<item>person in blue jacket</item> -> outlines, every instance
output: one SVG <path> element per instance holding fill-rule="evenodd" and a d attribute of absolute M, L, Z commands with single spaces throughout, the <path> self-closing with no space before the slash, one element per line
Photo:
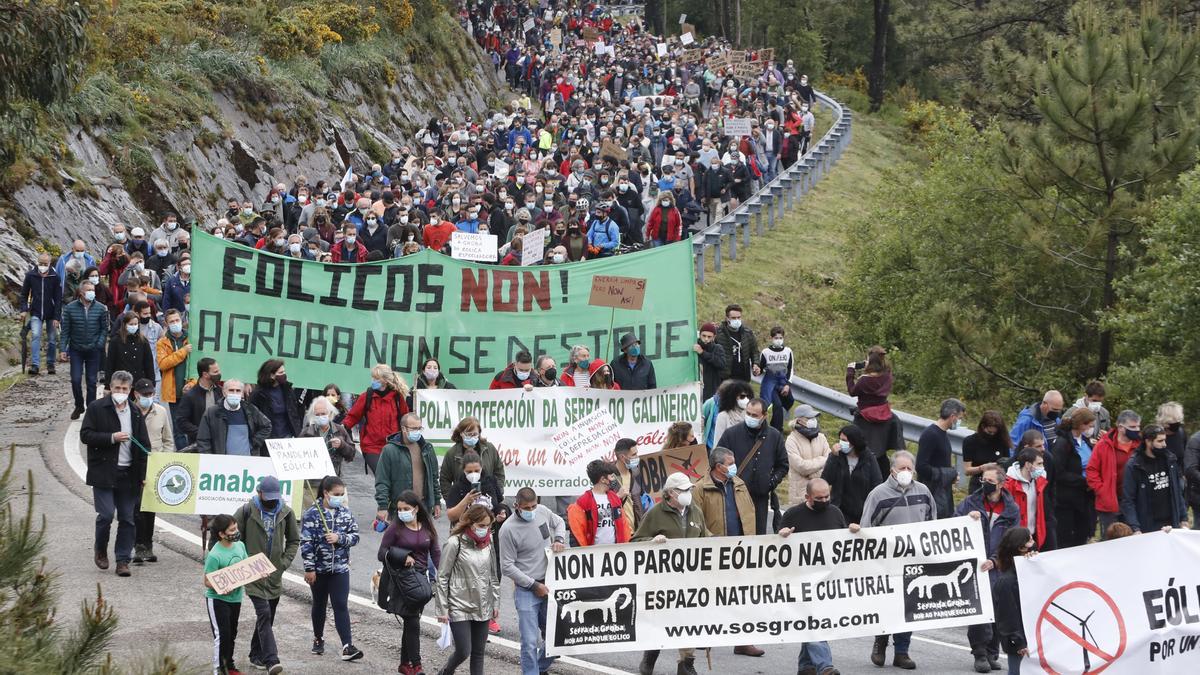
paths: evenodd
<path fill-rule="evenodd" d="M 39 254 L 36 266 L 26 272 L 20 298 L 20 310 L 22 314 L 22 325 L 28 317 L 32 342 L 30 375 L 37 375 L 40 367 L 42 334 L 47 335 L 47 373 L 55 374 L 55 362 L 61 316 L 63 287 L 58 275 L 51 267 L 51 256 L 44 252 Z"/>
<path fill-rule="evenodd" d="M 606 202 L 600 202 L 594 212 L 594 217 L 590 224 L 587 236 L 589 246 L 599 249 L 598 257 L 612 256 L 620 242 L 620 233 L 619 226 L 609 216 L 610 205 Z"/>

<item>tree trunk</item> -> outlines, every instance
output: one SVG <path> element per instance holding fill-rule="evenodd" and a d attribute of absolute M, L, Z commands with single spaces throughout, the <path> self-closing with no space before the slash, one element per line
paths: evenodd
<path fill-rule="evenodd" d="M 722 22 L 722 35 L 726 40 L 733 41 L 732 28 L 733 24 L 730 0 L 721 0 Z"/>
<path fill-rule="evenodd" d="M 874 33 L 871 60 L 868 75 L 868 93 L 870 101 L 870 112 L 877 112 L 883 103 L 885 88 L 886 57 L 887 37 L 890 26 L 890 0 L 873 0 Z"/>
<path fill-rule="evenodd" d="M 658 35 L 664 35 L 664 17 L 666 0 L 645 0 L 644 6 L 645 22 L 652 32 Z"/>
<path fill-rule="evenodd" d="M 1118 252 L 1120 235 L 1111 224 L 1108 229 L 1102 302 L 1103 311 L 1107 313 L 1115 306 L 1115 279 L 1117 274 Z M 1097 377 L 1104 377 L 1110 364 L 1113 334 L 1110 329 L 1105 328 L 1100 331 Z"/>
<path fill-rule="evenodd" d="M 741 6 L 741 0 L 734 0 L 736 3 L 736 38 L 735 43 L 738 47 L 742 47 L 742 29 Z"/>

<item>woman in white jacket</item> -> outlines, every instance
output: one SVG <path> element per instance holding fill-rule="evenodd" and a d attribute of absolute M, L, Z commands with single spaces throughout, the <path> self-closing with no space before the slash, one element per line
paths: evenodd
<path fill-rule="evenodd" d="M 789 506 L 804 503 L 809 481 L 820 477 L 831 449 L 826 437 L 820 432 L 818 421 L 819 413 L 809 405 L 803 404 L 797 410 L 792 429 L 785 442 L 789 465 Z"/>

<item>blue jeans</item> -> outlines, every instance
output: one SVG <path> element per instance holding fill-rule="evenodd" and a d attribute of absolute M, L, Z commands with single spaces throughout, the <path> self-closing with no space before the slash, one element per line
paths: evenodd
<path fill-rule="evenodd" d="M 349 580 L 349 571 L 340 573 L 317 573 L 315 582 L 311 586 L 313 599 L 311 610 L 311 616 L 315 638 L 323 639 L 328 604 L 332 604 L 336 631 L 343 646 L 351 644 L 351 624 L 348 610 Z"/>
<path fill-rule="evenodd" d="M 895 654 L 908 654 L 911 642 L 912 631 L 908 632 L 898 633 L 892 635 Z"/>
<path fill-rule="evenodd" d="M 189 444 L 186 434 L 181 429 L 176 418 L 180 407 L 178 402 L 173 403 L 168 403 L 170 415 L 170 425 L 173 434 L 173 438 L 177 452 L 181 450 Z"/>
<path fill-rule="evenodd" d="M 107 552 L 110 538 L 112 520 L 116 515 L 118 526 L 115 547 L 115 558 L 117 563 L 129 563 L 132 559 L 136 530 L 135 513 L 139 495 L 139 490 L 126 471 L 120 471 L 116 487 L 111 488 L 93 487 L 94 507 L 96 511 L 95 537 L 94 548 L 96 552 Z"/>
<path fill-rule="evenodd" d="M 786 411 L 781 397 L 779 393 L 780 388 L 790 383 L 785 377 L 768 374 L 764 374 L 761 384 L 760 395 L 771 407 L 771 415 L 770 424 L 782 433 L 784 420 L 786 416 Z"/>
<path fill-rule="evenodd" d="M 47 365 L 53 367 L 57 353 L 58 332 L 51 321 L 45 321 L 38 317 L 32 315 L 29 320 L 30 334 L 32 338 L 31 351 L 31 364 L 36 367 L 40 365 L 41 343 L 44 327 L 46 331 L 48 345 L 47 350 Z"/>
<path fill-rule="evenodd" d="M 546 597 L 539 598 L 532 591 L 517 586 L 514 591 L 514 603 L 517 611 L 521 646 L 520 658 L 522 675 L 537 675 L 549 669 L 555 660 L 546 657 L 544 640 L 548 602 Z"/>
<path fill-rule="evenodd" d="M 798 671 L 807 668 L 813 668 L 819 673 L 833 666 L 831 651 L 827 641 L 802 643 L 798 659 Z"/>
<path fill-rule="evenodd" d="M 1008 675 L 1020 675 L 1021 669 L 1021 663 L 1024 657 L 1019 654 L 1007 654 L 1008 664 Z"/>
<path fill-rule="evenodd" d="M 769 182 L 775 178 L 778 174 L 778 153 L 769 151 L 765 151 L 766 161 L 765 166 L 763 169 L 763 183 Z"/>
<path fill-rule="evenodd" d="M 82 409 L 89 405 L 95 400 L 98 377 L 102 354 L 102 350 L 98 349 L 84 350 L 73 346 L 70 350 L 70 372 L 72 392 L 76 409 Z M 86 367 L 86 393 L 82 387 L 82 383 Z"/>

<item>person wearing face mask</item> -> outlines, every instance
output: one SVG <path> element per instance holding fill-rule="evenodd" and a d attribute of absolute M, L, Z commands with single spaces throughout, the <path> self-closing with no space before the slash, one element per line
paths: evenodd
<path fill-rule="evenodd" d="M 790 388 L 790 379 L 794 376 L 793 355 L 791 348 L 784 345 L 785 331 L 781 326 L 774 326 L 770 330 L 771 340 L 769 345 L 759 353 L 754 369 L 755 374 L 762 374 L 760 389 L 760 396 L 770 404 L 771 408 L 770 425 L 783 433 L 783 422 L 786 417 L 786 413 L 794 403 Z"/>
<path fill-rule="evenodd" d="M 302 438 L 322 438 L 324 442 L 337 476 L 341 477 L 343 462 L 352 461 L 356 454 L 356 447 L 351 436 L 344 426 L 333 421 L 338 411 L 327 396 L 318 396 L 313 400 L 306 418 L 308 422 L 298 436 Z"/>
<path fill-rule="evenodd" d="M 364 460 L 369 470 L 374 471 L 384 446 L 394 434 L 401 430 L 401 420 L 410 410 L 407 402 L 409 388 L 402 377 L 385 364 L 378 364 L 371 369 L 371 382 L 369 388 L 355 400 L 353 405 L 341 422 L 351 432 L 361 420 L 364 424 L 359 437 Z"/>
<path fill-rule="evenodd" d="M 981 476 L 980 488 L 970 493 L 958 506 L 954 513 L 955 517 L 967 515 L 981 523 L 985 548 L 988 559 L 994 556 L 1004 535 L 1008 529 L 1018 525 L 1020 517 L 1020 509 L 1009 493 L 1002 488 L 1003 472 L 999 466 L 993 464 L 984 469 Z M 993 623 L 982 623 L 968 626 L 967 635 L 974 659 L 975 672 L 984 673 L 1000 669 L 999 656 L 999 635 Z"/>
<path fill-rule="evenodd" d="M 862 527 L 874 527 L 934 521 L 938 518 L 938 512 L 932 495 L 927 487 L 915 479 L 916 460 L 908 451 L 897 451 L 892 456 L 890 476 L 872 490 L 864 503 L 861 521 L 850 520 L 849 531 L 856 535 Z M 911 641 L 911 631 L 891 635 L 883 635 L 875 638 L 870 658 L 875 666 L 882 667 L 886 659 L 886 651 L 890 637 L 894 639 L 894 651 L 893 666 L 910 670 L 917 666 L 908 654 Z"/>
<path fill-rule="evenodd" d="M 360 541 L 359 529 L 348 501 L 345 484 L 342 479 L 335 476 L 328 476 L 323 479 L 314 504 L 306 510 L 301 520 L 300 536 L 301 540 L 300 550 L 303 563 L 305 581 L 312 589 L 311 615 L 314 638 L 310 653 L 323 656 L 325 650 L 324 635 L 327 606 L 332 603 L 336 630 L 342 645 L 340 656 L 343 661 L 360 660 L 364 653 L 353 645 L 348 600 L 350 585 L 350 549 Z"/>
<path fill-rule="evenodd" d="M 107 374 L 119 371 L 128 371 L 137 379 L 147 378 L 154 382 L 155 374 L 153 348 L 140 331 L 141 325 L 140 320 L 135 312 L 126 312 L 120 319 L 118 333 L 109 341 L 104 370 Z"/>
<path fill-rule="evenodd" d="M 562 382 L 558 378 L 558 371 L 555 360 L 548 355 L 542 354 L 535 359 L 535 364 L 534 373 L 532 379 L 534 387 L 551 387 L 562 386 Z"/>
<path fill-rule="evenodd" d="M 634 334 L 629 333 L 622 336 L 620 342 L 622 356 L 613 367 L 613 374 L 614 380 L 621 390 L 646 390 L 658 388 L 653 364 L 642 352 L 641 343 Z"/>
<path fill-rule="evenodd" d="M 146 472 L 146 455 L 151 444 L 142 412 L 129 401 L 134 379 L 127 371 L 115 371 L 110 374 L 109 394 L 90 403 L 84 415 L 79 434 L 80 441 L 86 448 L 87 470 L 85 481 L 92 489 L 94 505 L 97 514 L 94 545 L 94 562 L 100 570 L 108 570 L 109 564 L 107 550 L 113 517 L 117 516 L 118 526 L 115 547 L 116 575 L 130 577 L 130 566 L 136 537 L 136 509 Z"/>
<path fill-rule="evenodd" d="M 249 652 L 249 662 L 254 668 L 266 670 L 273 675 L 283 672 L 273 628 L 279 601 L 282 594 L 282 575 L 290 566 L 300 547 L 301 535 L 296 515 L 282 493 L 279 480 L 273 476 L 265 476 L 259 480 L 256 493 L 249 501 L 238 508 L 233 517 L 236 522 L 248 557 L 261 553 L 271 561 L 277 571 L 245 586 L 245 592 L 250 598 L 256 617 Z"/>
<path fill-rule="evenodd" d="M 1185 459 L 1186 449 L 1187 431 L 1184 426 L 1184 410 L 1182 404 L 1174 401 L 1169 401 L 1160 405 L 1156 412 L 1154 423 L 1164 428 L 1167 435 L 1167 448 L 1182 466 Z"/>
<path fill-rule="evenodd" d="M 1062 414 L 1064 418 L 1069 418 L 1077 409 L 1086 408 L 1092 411 L 1096 416 L 1096 422 L 1091 442 L 1095 443 L 1099 441 L 1101 434 L 1108 431 L 1111 427 L 1111 416 L 1109 410 L 1103 406 L 1106 395 L 1106 389 L 1104 383 L 1099 381 L 1091 381 L 1086 386 L 1083 396 L 1074 402 L 1071 408 Z"/>
<path fill-rule="evenodd" d="M 494 376 L 489 386 L 490 390 L 518 389 L 522 388 L 526 391 L 531 391 L 534 385 L 533 380 L 533 356 L 527 351 L 522 350 L 516 354 L 514 361 Z"/>
<path fill-rule="evenodd" d="M 789 471 L 788 457 L 780 432 L 766 423 L 767 403 L 759 398 L 752 398 L 745 407 L 745 417 L 742 423 L 729 428 L 717 439 L 717 445 L 731 450 L 738 465 L 737 472 L 747 484 L 755 509 L 755 534 L 766 534 L 771 494 Z M 777 513 L 776 524 L 779 518 Z"/>
<path fill-rule="evenodd" d="M 43 333 L 47 338 L 46 362 L 48 374 L 54 374 L 63 297 L 63 286 L 59 277 L 51 270 L 49 254 L 42 252 L 38 257 L 36 266 L 26 272 L 20 296 L 20 310 L 22 327 L 28 322 L 29 331 L 32 336 L 30 376 L 38 375 L 41 359 L 41 347 Z"/>
<path fill-rule="evenodd" d="M 664 543 L 670 539 L 683 539 L 705 537 L 709 536 L 703 511 L 693 500 L 694 487 L 686 474 L 675 472 L 667 476 L 661 494 L 661 500 L 647 512 L 644 519 L 630 540 L 636 542 L 652 541 L 656 543 Z M 678 652 L 677 674 L 682 675 L 697 675 L 694 665 L 694 648 L 680 648 Z M 655 664 L 659 656 L 659 650 L 648 650 L 643 653 L 639 673 L 653 673 Z"/>
<path fill-rule="evenodd" d="M 965 406 L 957 399 L 952 398 L 942 401 L 938 419 L 924 430 L 919 438 L 916 467 L 919 480 L 928 486 L 934 496 L 939 516 L 943 518 L 951 517 L 954 510 L 953 495 L 953 488 L 958 478 L 958 472 L 952 463 L 952 451 L 948 431 L 958 429 L 966 411 Z"/>
<path fill-rule="evenodd" d="M 829 456 L 832 451 L 827 439 L 820 431 L 817 411 L 808 404 L 802 404 L 797 410 L 791 429 L 785 442 L 789 465 L 789 489 L 788 496 L 790 505 L 797 505 L 804 501 L 809 482 L 820 477 Z"/>
<path fill-rule="evenodd" d="M 437 479 L 438 463 L 431 443 L 424 436 L 422 419 L 414 413 L 408 413 L 401 418 L 401 430 L 389 437 L 375 468 L 375 499 L 377 506 L 377 519 L 381 522 L 388 522 L 390 515 L 389 507 L 393 507 L 398 495 L 406 491 L 413 491 L 436 517 L 440 516 L 443 492 Z"/>
<path fill-rule="evenodd" d="M 423 229 L 422 237 L 425 247 L 435 251 L 440 251 L 444 249 L 451 239 L 453 232 L 457 231 L 455 224 L 442 216 L 440 212 L 434 211 L 430 217 L 430 224 Z"/>
<path fill-rule="evenodd" d="M 194 444 L 203 415 L 208 408 L 221 403 L 222 396 L 220 367 L 214 359 L 205 357 L 196 362 L 197 377 L 189 387 L 185 387 L 173 413 L 173 422 L 178 433 L 185 438 L 183 443 L 177 443 L 177 447 L 182 449 Z"/>
<path fill-rule="evenodd" d="M 392 253 L 388 246 L 389 238 L 388 228 L 383 225 L 380 218 L 375 212 L 368 209 L 367 213 L 363 215 L 362 225 L 358 229 L 359 242 L 365 247 L 368 252 L 378 252 L 386 257 Z"/>
<path fill-rule="evenodd" d="M 67 262 L 74 260 L 79 264 L 81 269 L 96 266 L 97 262 L 91 254 L 86 251 L 86 244 L 81 240 L 77 239 L 73 241 L 71 250 L 61 255 L 55 264 L 54 270 L 65 289 L 66 269 Z"/>
<path fill-rule="evenodd" d="M 448 493 L 457 476 L 462 473 L 463 457 L 468 451 L 478 455 L 482 462 L 484 473 L 493 477 L 503 493 L 506 478 L 504 464 L 495 446 L 486 439 L 481 437 L 481 427 L 478 418 L 468 416 L 461 419 L 451 434 L 452 445 L 442 459 L 439 475 L 439 484 L 442 494 Z"/>
<path fill-rule="evenodd" d="M 461 455 L 462 472 L 457 476 L 444 495 L 448 507 L 446 513 L 448 520 L 452 526 L 458 521 L 469 507 L 475 504 L 483 504 L 495 515 L 497 528 L 509 514 L 509 508 L 503 502 L 502 489 L 493 476 L 485 471 L 479 455 L 473 451 L 467 451 Z"/>
<path fill-rule="evenodd" d="M 619 485 L 613 484 L 618 471 L 614 464 L 599 459 L 589 462 L 586 468 L 587 475 L 592 484 L 592 488 L 579 496 L 567 509 L 567 518 L 572 547 L 628 543 L 630 535 L 628 524 L 621 514 L 621 499 L 618 495 Z"/>
<path fill-rule="evenodd" d="M 962 445 L 963 473 L 969 477 L 968 492 L 979 490 L 981 474 L 985 467 L 992 464 L 998 464 L 1012 455 L 1012 442 L 1000 413 L 996 411 L 985 411 L 981 417 L 976 432 L 964 439 Z"/>
<path fill-rule="evenodd" d="M 850 424 L 839 429 L 837 445 L 832 448 L 820 477 L 830 485 L 832 504 L 838 507 L 849 522 L 858 522 L 862 519 L 863 507 L 867 497 L 874 488 L 884 481 L 878 463 L 866 444 L 866 440 L 860 429 Z"/>
<path fill-rule="evenodd" d="M 421 372 L 414 377 L 414 383 L 413 390 L 428 389 L 439 389 L 452 390 L 456 389 L 455 385 L 447 380 L 440 366 L 440 362 L 436 359 L 430 358 L 424 362 Z M 412 400 L 410 396 L 409 405 L 410 409 L 414 408 Z"/>
<path fill-rule="evenodd" d="M 831 503 L 831 489 L 829 484 L 820 478 L 814 478 L 808 485 L 802 502 L 789 508 L 784 514 L 779 535 L 786 538 L 795 532 L 811 532 L 844 529 L 848 523 L 839 508 Z M 832 675 L 838 672 L 833 665 L 832 655 L 827 641 L 815 641 L 801 644 L 798 660 L 798 673 Z"/>
<path fill-rule="evenodd" d="M 748 382 L 737 380 L 726 380 L 718 389 L 713 399 L 706 403 L 703 416 L 705 421 L 705 445 L 710 448 L 715 447 L 726 430 L 742 423 L 745 418 L 745 408 L 753 397 L 753 392 Z"/>
<path fill-rule="evenodd" d="M 199 424 L 196 439 L 196 451 L 203 454 L 217 454 L 264 457 L 268 456 L 265 443 L 271 432 L 271 420 L 253 405 L 243 400 L 244 386 L 241 381 L 231 379 L 223 382 L 221 403 L 208 408 L 204 413 Z"/>
<path fill-rule="evenodd" d="M 401 662 L 397 671 L 403 675 L 415 675 L 422 672 L 420 649 L 420 627 L 421 613 L 428 601 L 432 590 L 428 584 L 428 569 L 437 569 L 441 561 L 437 530 L 430 514 L 420 499 L 412 491 L 401 494 L 396 504 L 396 518 L 390 522 L 381 539 L 377 558 L 385 566 L 380 578 L 379 600 L 389 613 L 395 615 L 402 628 L 401 645 Z"/>
<path fill-rule="evenodd" d="M 212 546 L 205 555 L 203 582 L 210 626 L 216 646 L 213 655 L 213 673 L 229 673 L 240 672 L 234 663 L 238 624 L 243 597 L 245 593 L 244 587 L 239 587 L 226 594 L 219 594 L 212 587 L 207 575 L 241 562 L 249 557 L 244 543 L 240 541 L 240 532 L 234 517 L 227 514 L 218 514 L 210 522 Z"/>
<path fill-rule="evenodd" d="M 1020 513 L 1017 525 L 1028 528 L 1035 540 L 1034 548 L 1040 551 L 1051 550 L 1053 543 L 1053 535 L 1056 525 L 1052 508 L 1052 500 L 1046 491 L 1049 485 L 1043 453 L 1035 448 L 1024 448 L 1016 454 L 1012 464 L 1008 468 L 1003 486 L 1004 490 L 1011 496 L 1018 507 Z"/>
<path fill-rule="evenodd" d="M 1022 660 L 1030 655 L 1022 617 L 1019 584 L 1014 562 L 1017 557 L 1033 557 L 1037 552 L 1032 533 L 1024 527 L 1014 527 L 1009 529 L 1001 539 L 996 549 L 995 560 L 995 574 L 992 580 L 992 592 L 995 611 L 995 630 L 1000 644 L 1007 656 L 1009 675 L 1020 675 Z"/>
<path fill-rule="evenodd" d="M 674 194 L 670 191 L 659 192 L 656 203 L 647 220 L 646 236 L 652 246 L 656 247 L 682 240 L 683 224 L 681 214 L 675 205 Z"/>
<path fill-rule="evenodd" d="M 1045 447 L 1052 448 L 1057 437 L 1057 430 L 1063 411 L 1063 398 L 1060 392 L 1053 390 L 1046 392 L 1041 402 L 1032 404 L 1021 411 L 1010 431 L 1010 436 L 1014 443 L 1018 443 L 1025 430 L 1036 429 L 1041 431 L 1045 440 Z"/>
<path fill-rule="evenodd" d="M 451 675 L 460 664 L 469 659 L 471 675 L 484 675 L 484 651 L 490 623 L 499 617 L 500 577 L 494 564 L 493 515 L 484 505 L 474 505 L 467 509 L 463 516 L 453 528 L 441 553 L 441 560 L 435 585 L 434 613 L 440 623 L 448 624 L 454 637 L 455 650 L 440 673 Z"/>
<path fill-rule="evenodd" d="M 713 536 L 744 536 L 753 531 L 755 510 L 746 483 L 736 475 L 738 468 L 731 450 L 718 446 L 709 453 L 710 472 L 698 481 L 693 492 L 696 503 L 703 513 L 707 530 Z M 735 653 L 743 654 L 744 648 L 735 648 Z"/>
<path fill-rule="evenodd" d="M 1050 475 L 1055 497 L 1054 504 L 1057 529 L 1057 548 L 1065 548 L 1086 544 L 1096 529 L 1096 498 L 1088 479 L 1088 471 L 1093 450 L 1089 435 L 1096 416 L 1089 410 L 1079 410 L 1057 429 L 1056 441 L 1050 451 L 1050 462 L 1053 468 Z M 1092 483 L 1102 488 L 1101 477 L 1108 476 L 1111 484 L 1105 492 L 1111 494 L 1115 511 L 1119 511 L 1117 484 L 1122 474 L 1115 471 L 1115 467 L 1106 467 L 1102 473 L 1102 464 L 1099 460 L 1093 472 Z M 1127 462 L 1136 445 L 1136 428 L 1140 428 L 1140 417 L 1132 412 L 1124 421 L 1134 439 L 1126 438 L 1130 451 L 1122 456 L 1111 457 L 1111 464 Z M 1126 434 L 1126 429 L 1119 426 L 1118 434 Z"/>
<path fill-rule="evenodd" d="M 155 383 L 148 379 L 139 379 L 134 384 L 132 398 L 145 423 L 150 442 L 147 448 L 152 452 L 175 452 L 176 448 L 169 420 L 169 414 L 164 406 L 154 402 Z M 136 531 L 133 563 L 157 562 L 157 558 L 153 551 L 153 540 L 155 513 L 151 511 L 143 511 L 139 508 L 136 518 Z"/>
<path fill-rule="evenodd" d="M 160 279 L 166 278 L 168 273 L 173 267 L 176 261 L 175 257 L 170 248 L 168 240 L 164 239 L 159 239 L 153 246 L 153 253 L 147 260 L 145 264 L 147 269 L 158 275 Z"/>
<path fill-rule="evenodd" d="M 178 402 L 182 399 L 184 386 L 187 378 L 189 359 L 192 349 L 186 332 L 183 326 L 181 313 L 175 309 L 168 309 L 164 316 L 167 329 L 155 344 L 156 361 L 161 377 L 161 401 L 169 406 L 172 420 L 179 411 Z M 184 447 L 187 443 L 186 438 L 179 429 L 175 429 L 175 442 L 178 447 Z"/>
<path fill-rule="evenodd" d="M 174 309 L 184 311 L 186 303 L 186 296 L 190 293 L 191 271 L 192 263 L 190 253 L 184 252 L 179 255 L 173 272 L 166 275 L 163 283 L 162 306 L 163 310 Z"/>
<path fill-rule="evenodd" d="M 590 386 L 591 374 L 595 372 L 604 361 L 597 359 L 592 359 L 590 355 L 590 348 L 584 345 L 576 345 L 571 348 L 570 357 L 570 363 L 562 370 L 561 381 L 564 386 Z"/>
<path fill-rule="evenodd" d="M 1126 466 L 1136 454 L 1139 447 L 1144 443 L 1141 431 L 1141 417 L 1133 410 L 1124 410 L 1117 416 L 1116 427 L 1101 435 L 1084 465 L 1088 487 L 1094 496 L 1094 512 L 1099 522 L 1102 535 L 1112 523 L 1123 520 L 1121 503 Z M 1074 420 L 1076 415 L 1080 415 L 1083 410 L 1077 410 L 1069 419 Z"/>
<path fill-rule="evenodd" d="M 1139 451 L 1125 467 L 1120 500 L 1121 511 L 1125 522 L 1137 533 L 1176 528 L 1188 529 L 1187 506 L 1185 501 L 1183 477 L 1179 461 L 1167 448 L 1166 431 L 1161 425 L 1151 424 L 1143 430 Z"/>
<path fill-rule="evenodd" d="M 260 366 L 257 376 L 257 385 L 249 398 L 250 403 L 265 414 L 271 420 L 271 433 L 269 438 L 291 438 L 296 436 L 303 427 L 304 410 L 299 397 L 288 379 L 284 362 L 277 359 L 268 359 Z"/>
<path fill-rule="evenodd" d="M 358 239 L 357 229 L 352 225 L 347 224 L 342 228 L 343 238 L 331 248 L 333 262 L 360 263 L 367 262 L 368 250 Z"/>
<path fill-rule="evenodd" d="M 652 497 L 645 492 L 640 469 L 640 461 L 638 457 L 638 445 L 636 439 L 622 438 L 616 442 L 614 450 L 614 462 L 617 469 L 617 479 L 619 483 L 617 493 L 621 501 L 622 516 L 625 520 L 628 532 L 634 532 L 640 524 L 645 514 L 653 505 Z M 690 431 L 690 423 L 682 423 L 687 425 Z"/>
<path fill-rule="evenodd" d="M 516 493 L 514 517 L 508 518 L 499 531 L 501 574 L 514 582 L 514 603 L 518 614 L 521 648 L 521 670 L 524 675 L 544 672 L 552 666 L 554 660 L 546 657 L 544 637 L 548 589 L 544 583 L 548 561 L 547 548 L 560 553 L 565 547 L 567 535 L 565 521 L 546 506 L 539 504 L 536 492 L 531 487 L 523 487 Z"/>
<path fill-rule="evenodd" d="M 744 324 L 742 307 L 736 304 L 726 306 L 725 319 L 718 328 L 716 340 L 723 348 L 728 357 L 728 369 L 721 374 L 722 379 L 737 379 L 750 382 L 751 377 L 758 374 L 755 361 L 760 353 L 758 340 L 753 330 Z"/>

